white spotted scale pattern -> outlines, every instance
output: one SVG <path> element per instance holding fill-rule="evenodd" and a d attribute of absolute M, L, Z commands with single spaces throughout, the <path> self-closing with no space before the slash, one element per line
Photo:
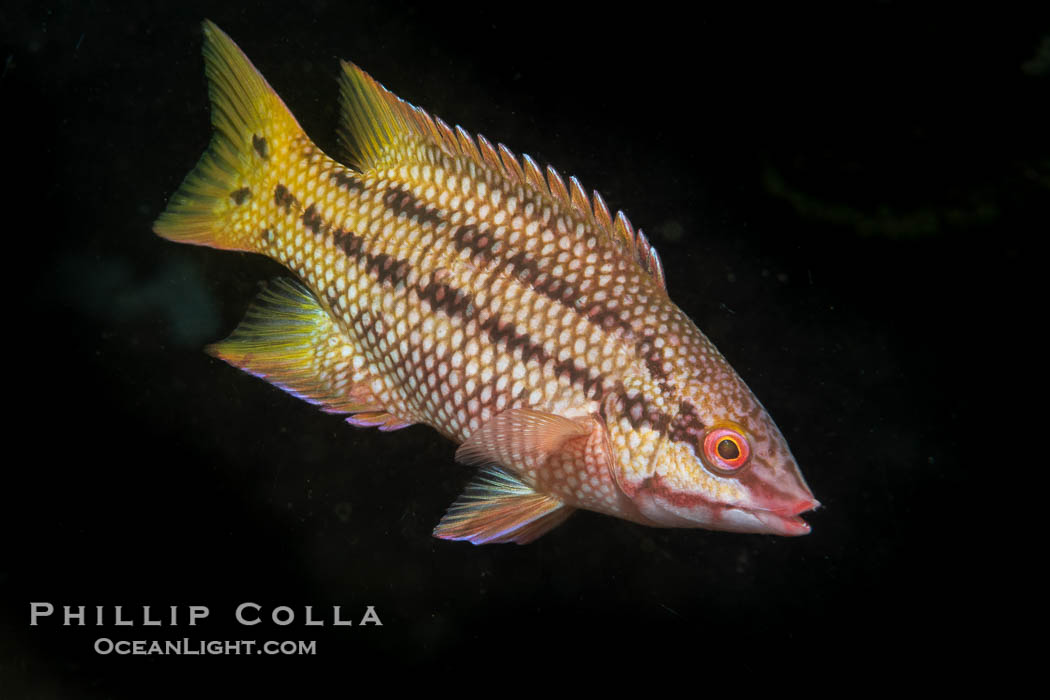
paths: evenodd
<path fill-rule="evenodd" d="M 465 155 L 450 155 L 435 144 L 418 143 L 409 164 L 362 174 L 352 173 L 301 137 L 290 144 L 283 170 L 274 169 L 262 191 L 284 186 L 296 204 L 282 207 L 272 197 L 253 197 L 240 213 L 243 231 L 263 231 L 261 250 L 291 269 L 311 288 L 346 336 L 342 352 L 368 368 L 374 405 L 397 419 L 395 424 L 426 423 L 460 443 L 502 410 L 529 408 L 572 417 L 598 414 L 600 397 L 623 385 L 648 398 L 653 409 L 671 411 L 661 400 L 660 382 L 646 368 L 639 347 L 647 336 L 664 382 L 691 370 L 691 358 L 712 351 L 701 336 L 689 336 L 692 325 L 667 298 L 662 286 L 575 208 L 527 183 L 509 181 L 492 168 Z M 612 449 L 644 464 L 652 452 L 660 432 L 654 429 L 635 430 L 631 424 L 645 418 L 636 414 L 610 425 Z M 448 288 L 469 293 L 472 303 L 451 314 L 419 292 L 435 279 Z M 396 285 L 382 282 L 368 261 L 382 255 L 409 263 L 406 277 Z M 578 477 L 566 479 L 564 496 L 586 495 L 599 485 Z M 364 240 L 357 256 L 348 256 L 339 244 L 339 231 L 353 232 Z M 304 223 L 303 211 L 314 204 L 324 224 L 314 231 Z M 487 325 L 513 327 L 514 338 L 493 339 Z M 403 195 L 391 202 L 391 189 L 410 195 L 415 204 L 411 212 L 398 207 Z M 465 227 L 477 228 L 472 245 L 457 242 L 455 234 Z M 549 290 L 573 288 L 572 297 L 557 297 Z"/>
<path fill-rule="evenodd" d="M 561 505 L 588 508 L 647 523 L 679 524 L 683 517 L 643 514 L 631 499 L 640 487 L 680 491 L 668 506 L 745 503 L 749 493 L 743 482 L 700 467 L 702 429 L 724 416 L 753 425 L 753 453 L 791 461 L 784 440 L 756 400 L 710 342 L 667 296 L 660 260 L 647 239 L 620 211 L 614 217 L 598 193 L 589 198 L 582 185 L 488 140 L 451 126 L 402 101 L 350 63 L 342 66 L 344 166 L 319 150 L 247 58 L 215 25 L 205 22 L 205 50 L 213 103 L 214 142 L 154 226 L 159 234 L 171 240 L 267 254 L 296 274 L 306 289 L 287 283 L 271 286 L 235 334 L 212 348 L 216 354 L 334 412 L 349 413 L 351 422 L 391 430 L 415 423 L 429 424 L 474 455 L 483 441 L 489 459 L 510 470 L 473 489 L 459 514 L 468 522 L 486 490 L 521 479 L 489 514 L 483 541 L 505 541 L 519 493 L 528 491 L 530 515 L 512 523 L 526 542 L 564 519 Z"/>

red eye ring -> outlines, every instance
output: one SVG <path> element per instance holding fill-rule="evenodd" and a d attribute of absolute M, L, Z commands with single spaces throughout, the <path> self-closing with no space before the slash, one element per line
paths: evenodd
<path fill-rule="evenodd" d="M 743 433 L 732 428 L 720 427 L 710 431 L 705 438 L 703 447 L 705 463 L 717 473 L 724 475 L 735 475 L 748 464 L 750 456 L 750 445 Z"/>

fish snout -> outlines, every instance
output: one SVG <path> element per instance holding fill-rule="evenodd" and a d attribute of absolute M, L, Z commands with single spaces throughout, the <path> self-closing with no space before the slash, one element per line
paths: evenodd
<path fill-rule="evenodd" d="M 787 536 L 796 536 L 809 534 L 811 527 L 800 515 L 806 512 L 814 510 L 821 505 L 810 493 L 808 496 L 799 499 L 786 506 L 773 510 L 755 510 L 754 514 L 770 533 Z"/>
<path fill-rule="evenodd" d="M 793 459 L 780 463 L 776 469 L 757 467 L 745 482 L 750 496 L 750 503 L 745 504 L 750 512 L 761 522 L 764 530 L 773 534 L 792 536 L 808 534 L 811 526 L 799 516 L 821 506 L 806 483 Z"/>

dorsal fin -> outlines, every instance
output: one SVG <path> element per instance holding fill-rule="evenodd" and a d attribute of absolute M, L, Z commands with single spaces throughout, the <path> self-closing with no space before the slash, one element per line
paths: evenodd
<path fill-rule="evenodd" d="M 548 165 L 547 170 L 547 180 L 550 193 L 567 208 L 570 204 L 569 193 L 560 175 L 554 167 Z"/>
<path fill-rule="evenodd" d="M 527 154 L 520 159 L 502 143 L 495 147 L 481 135 L 476 139 L 460 126 L 453 128 L 440 119 L 397 97 L 356 65 L 343 61 L 340 85 L 343 122 L 338 136 L 349 165 L 360 172 L 417 158 L 419 141 L 434 143 L 449 155 L 466 157 L 482 168 L 492 170 L 504 178 L 529 186 L 549 197 L 563 207 L 584 217 L 635 260 L 661 287 L 665 287 L 662 269 L 657 253 L 644 237 L 637 237 L 624 212 L 618 212 L 614 219 L 598 192 L 590 201 L 575 176 L 569 178 L 569 187 L 553 167 L 548 166 L 546 172 Z"/>
<path fill-rule="evenodd" d="M 439 139 L 445 147 L 452 153 L 458 152 L 458 144 L 454 130 L 439 117 L 435 117 L 434 120 L 438 128 L 437 133 Z"/>
<path fill-rule="evenodd" d="M 524 174 L 520 165 L 514 153 L 508 149 L 505 145 L 499 144 L 501 159 L 505 167 L 505 173 L 517 182 L 524 182 Z"/>
<path fill-rule="evenodd" d="M 477 148 L 471 135 L 462 127 L 457 125 L 456 130 L 459 140 L 460 148 L 460 152 L 469 157 L 480 165 L 482 162 L 481 155 Z"/>
<path fill-rule="evenodd" d="M 602 197 L 597 191 L 593 191 L 594 211 L 594 218 L 599 226 L 606 230 L 610 229 L 612 225 L 612 220 L 611 215 Z"/>
<path fill-rule="evenodd" d="M 398 161 L 398 150 L 408 145 L 407 137 L 412 135 L 423 136 L 425 132 L 414 116 L 415 108 L 399 99 L 357 66 L 344 61 L 342 65 L 343 72 L 340 80 L 341 112 L 342 123 L 339 133 L 339 139 L 349 165 L 360 171 L 365 171 L 384 163 Z"/>
<path fill-rule="evenodd" d="M 497 172 L 503 172 L 503 166 L 498 153 L 489 141 L 482 135 L 478 133 L 478 141 L 482 155 L 484 159 L 491 169 Z"/>
<path fill-rule="evenodd" d="M 635 245 L 636 241 L 633 227 L 630 222 L 625 213 L 621 210 L 617 214 L 616 218 L 611 229 L 614 238 L 619 241 L 628 249 L 633 249 Z"/>
<path fill-rule="evenodd" d="M 526 181 L 532 185 L 536 189 L 549 194 L 542 171 L 538 165 L 528 154 L 523 154 L 523 168 L 525 172 Z"/>
<path fill-rule="evenodd" d="M 640 262 L 643 268 L 661 284 L 665 289 L 665 282 L 662 264 L 657 253 L 640 228 L 637 232 L 636 245 Z"/>
<path fill-rule="evenodd" d="M 584 189 L 576 176 L 570 176 L 570 192 L 572 204 L 577 212 L 593 221 L 595 217 Z"/>

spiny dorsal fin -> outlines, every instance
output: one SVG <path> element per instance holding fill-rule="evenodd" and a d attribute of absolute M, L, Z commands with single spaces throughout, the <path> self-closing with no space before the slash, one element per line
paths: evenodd
<path fill-rule="evenodd" d="M 597 191 L 593 191 L 594 209 L 594 217 L 598 225 L 605 230 L 611 229 L 612 225 L 612 219 L 609 211 L 602 197 Z"/>
<path fill-rule="evenodd" d="M 483 135 L 479 134 L 477 138 L 483 158 L 490 168 L 496 172 L 503 172 L 503 164 L 501 163 L 499 154 L 489 141 Z"/>
<path fill-rule="evenodd" d="M 633 248 L 635 244 L 635 236 L 633 227 L 626 215 L 623 211 L 619 211 L 613 224 L 612 229 L 615 238 L 621 242 L 621 244 L 628 248 Z"/>
<path fill-rule="evenodd" d="M 653 277 L 659 281 L 661 286 L 665 287 L 664 272 L 659 257 L 649 241 L 640 228 L 637 232 L 636 245 L 638 251 L 639 261 L 644 269 Z"/>
<path fill-rule="evenodd" d="M 446 123 L 438 117 L 434 117 L 441 141 L 439 141 L 449 152 L 454 154 L 458 152 L 457 139 L 454 130 Z"/>
<path fill-rule="evenodd" d="M 563 181 L 556 169 L 549 165 L 547 166 L 547 180 L 550 192 L 563 206 L 568 207 L 570 206 L 569 194 Z"/>
<path fill-rule="evenodd" d="M 505 173 L 514 181 L 521 183 L 525 181 L 524 173 L 515 155 L 506 146 L 501 143 L 498 147 L 500 151 L 501 159 L 505 167 Z"/>
<path fill-rule="evenodd" d="M 361 172 L 416 157 L 416 147 L 420 140 L 432 142 L 451 156 L 464 156 L 480 167 L 491 170 L 512 181 L 528 185 L 584 217 L 636 259 L 643 268 L 664 288 L 663 270 L 656 253 L 648 242 L 640 243 L 625 215 L 619 211 L 614 221 L 600 195 L 595 191 L 592 203 L 575 177 L 570 178 L 569 188 L 555 169 L 549 165 L 545 173 L 527 153 L 520 159 L 502 143 L 495 147 L 481 135 L 475 140 L 462 126 L 453 128 L 440 119 L 397 97 L 356 65 L 344 61 L 340 85 L 342 108 L 342 125 L 338 136 L 350 165 Z"/>
<path fill-rule="evenodd" d="M 523 157 L 523 166 L 525 173 L 526 181 L 535 188 L 543 192 L 549 192 L 542 171 L 533 159 L 527 153 Z"/>
<path fill-rule="evenodd" d="M 570 176 L 570 185 L 571 201 L 573 206 L 579 214 L 584 216 L 595 222 L 595 217 L 585 192 L 580 182 L 575 176 Z"/>
<path fill-rule="evenodd" d="M 457 125 L 456 130 L 459 139 L 460 149 L 461 153 L 469 157 L 478 164 L 482 164 L 481 156 L 470 134 L 460 126 Z"/>

